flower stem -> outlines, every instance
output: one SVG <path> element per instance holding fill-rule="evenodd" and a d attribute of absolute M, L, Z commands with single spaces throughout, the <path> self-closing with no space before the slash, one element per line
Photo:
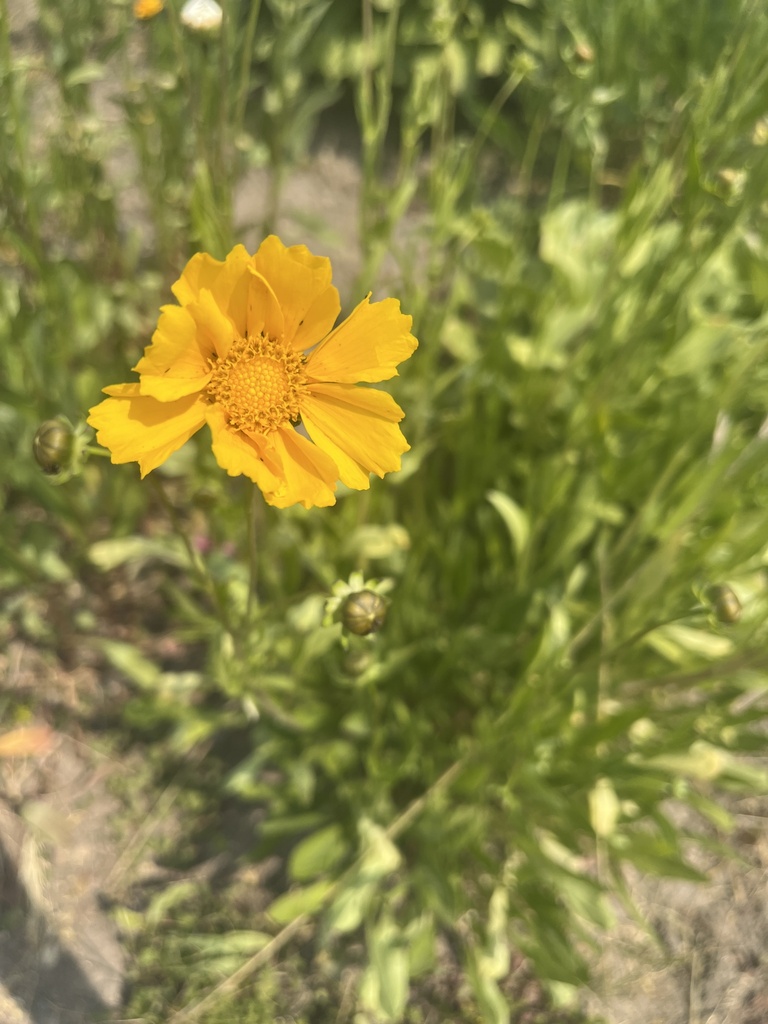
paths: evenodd
<path fill-rule="evenodd" d="M 156 478 L 152 477 L 150 481 L 158 497 L 170 520 L 175 532 L 181 539 L 187 552 L 191 566 L 202 588 L 208 593 L 224 628 L 229 630 L 229 617 L 227 609 L 202 557 L 192 544 L 175 507 L 168 497 L 163 486 Z"/>
<path fill-rule="evenodd" d="M 251 0 L 247 24 L 243 40 L 233 126 L 234 135 L 242 131 L 248 95 L 250 90 L 251 70 L 255 31 L 260 9 L 260 0 Z"/>
<path fill-rule="evenodd" d="M 248 547 L 249 569 L 249 580 L 245 619 L 246 630 L 250 624 L 253 610 L 258 582 L 257 518 L 259 505 L 259 491 L 254 483 L 250 491 L 248 515 Z"/>

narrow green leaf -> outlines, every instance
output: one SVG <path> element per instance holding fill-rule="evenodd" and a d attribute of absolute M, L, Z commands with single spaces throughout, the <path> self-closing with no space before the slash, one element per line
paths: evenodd
<path fill-rule="evenodd" d="M 279 924 L 286 924 L 303 914 L 312 914 L 319 910 L 333 885 L 330 880 L 321 880 L 307 886 L 294 889 L 276 899 L 269 907 L 267 911 L 271 918 Z"/>
<path fill-rule="evenodd" d="M 361 1002 L 379 1018 L 385 1021 L 401 1021 L 407 1002 L 409 989 L 409 972 L 408 951 L 401 931 L 388 916 L 383 916 L 368 932 L 367 937 L 370 961 L 361 981 L 360 992 Z"/>
<path fill-rule="evenodd" d="M 525 549 L 528 543 L 530 532 L 530 526 L 528 516 L 516 502 L 506 494 L 496 490 L 491 490 L 486 493 L 486 498 L 501 516 L 510 534 L 518 558 Z"/>
<path fill-rule="evenodd" d="M 611 834 L 614 830 L 620 814 L 620 803 L 610 779 L 606 778 L 599 778 L 589 794 L 589 805 L 590 821 L 597 837 L 604 837 Z"/>
<path fill-rule="evenodd" d="M 65 88 L 72 88 L 78 85 L 89 84 L 93 82 L 102 80 L 105 73 L 105 69 L 103 65 L 95 62 L 86 62 L 71 70 L 64 80 Z"/>
<path fill-rule="evenodd" d="M 399 851 L 393 842 L 388 838 L 384 829 L 364 817 L 359 823 L 359 829 L 362 841 L 363 849 L 362 867 L 366 878 L 381 878 L 397 869 L 402 859 Z"/>
<path fill-rule="evenodd" d="M 189 558 L 180 539 L 176 537 L 159 539 L 135 536 L 107 539 L 92 544 L 88 550 L 88 556 L 91 562 L 102 571 L 109 571 L 121 565 L 131 563 L 139 565 L 149 561 L 158 561 L 181 567 L 189 567 Z"/>
<path fill-rule="evenodd" d="M 344 858 L 350 847 L 341 828 L 337 825 L 330 825 L 309 836 L 297 845 L 290 857 L 288 868 L 289 877 L 297 881 L 305 881 L 329 871 Z"/>
<path fill-rule="evenodd" d="M 509 1024 L 510 1018 L 510 1009 L 508 1001 L 504 998 L 495 980 L 487 970 L 483 953 L 477 949 L 468 950 L 467 968 L 467 975 L 472 991 L 482 1015 L 482 1019 L 488 1024 Z"/>
<path fill-rule="evenodd" d="M 161 675 L 159 667 L 142 655 L 132 644 L 101 638 L 94 638 L 93 642 L 104 655 L 112 666 L 142 688 L 152 688 L 157 686 Z"/>
<path fill-rule="evenodd" d="M 149 926 L 158 926 L 166 917 L 171 909 L 179 904 L 199 898 L 199 885 L 194 882 L 186 879 L 171 884 L 165 888 L 153 898 L 146 912 L 146 921 Z"/>
<path fill-rule="evenodd" d="M 436 959 L 436 933 L 433 913 L 423 913 L 408 924 L 405 932 L 409 947 L 409 963 L 411 976 L 416 976 L 433 969 Z"/>
<path fill-rule="evenodd" d="M 332 903 L 325 918 L 325 926 L 329 932 L 347 933 L 353 931 L 360 926 L 371 904 L 377 889 L 377 881 L 369 879 L 358 872 L 348 879 L 341 890 Z"/>
<path fill-rule="evenodd" d="M 219 934 L 192 934 L 187 941 L 198 959 L 205 959 L 236 955 L 249 956 L 254 954 L 264 948 L 272 939 L 271 935 L 264 932 L 252 930 L 235 930 Z"/>

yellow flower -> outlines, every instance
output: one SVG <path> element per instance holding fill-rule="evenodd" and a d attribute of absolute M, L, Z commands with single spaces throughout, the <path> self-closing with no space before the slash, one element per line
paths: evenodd
<path fill-rule="evenodd" d="M 135 0 L 133 7 L 133 14 L 137 19 L 148 20 L 160 13 L 164 7 L 163 0 Z"/>
<path fill-rule="evenodd" d="M 203 253 L 193 256 L 172 289 L 180 305 L 162 306 L 158 327 L 136 368 L 140 381 L 104 388 L 109 397 L 91 410 L 87 422 L 97 430 L 97 440 L 110 450 L 112 463 L 138 461 L 142 477 L 157 467 L 207 422 L 216 460 L 231 476 L 245 474 L 261 488 L 268 503 L 282 508 L 299 502 L 306 507 L 334 505 L 337 480 L 354 489 L 368 489 L 370 472 L 380 476 L 400 468 L 400 455 L 410 448 L 397 425 L 404 415 L 389 393 L 356 385 L 382 381 L 397 375 L 396 365 L 413 353 L 418 343 L 410 332 L 412 318 L 401 313 L 398 300 L 388 298 L 371 304 L 369 295 L 334 329 L 340 309 L 338 291 L 332 286 L 330 260 L 312 255 L 304 245 L 287 248 L 273 234 L 252 257 L 242 245 L 236 246 L 222 263 Z"/>

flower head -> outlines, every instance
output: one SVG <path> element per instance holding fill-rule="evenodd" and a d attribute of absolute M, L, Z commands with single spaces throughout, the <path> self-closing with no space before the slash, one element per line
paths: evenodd
<path fill-rule="evenodd" d="M 246 475 L 260 487 L 268 503 L 282 508 L 299 502 L 307 507 L 334 505 L 337 480 L 354 489 L 368 489 L 370 472 L 380 476 L 400 468 L 400 455 L 410 448 L 397 425 L 404 414 L 388 393 L 356 385 L 383 381 L 397 375 L 397 364 L 411 355 L 418 344 L 410 332 L 412 321 L 393 298 L 371 303 L 369 295 L 334 329 L 340 309 L 338 291 L 332 286 L 330 260 L 312 255 L 304 245 L 286 248 L 276 236 L 269 236 L 252 257 L 240 244 L 221 262 L 201 253 L 191 259 L 172 289 L 180 305 L 163 306 L 157 329 L 137 366 L 140 381 L 104 388 L 109 397 L 91 410 L 87 422 L 97 430 L 97 440 L 110 450 L 113 463 L 138 461 L 142 477 L 161 464 L 206 423 L 211 428 L 213 456 L 230 475 Z"/>
<path fill-rule="evenodd" d="M 163 0 L 135 0 L 133 7 L 133 13 L 136 18 L 142 20 L 148 20 L 154 17 L 162 11 L 164 7 Z"/>
<path fill-rule="evenodd" d="M 183 25 L 193 31 L 204 33 L 217 33 L 221 25 L 223 17 L 222 7 L 214 0 L 187 0 L 180 11 L 180 19 Z"/>

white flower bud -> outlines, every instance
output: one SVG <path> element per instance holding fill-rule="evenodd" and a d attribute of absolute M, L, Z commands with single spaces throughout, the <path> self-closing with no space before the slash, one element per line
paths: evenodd
<path fill-rule="evenodd" d="M 180 18 L 182 23 L 191 30 L 202 33 L 216 33 L 220 28 L 223 16 L 222 7 L 214 0 L 188 0 L 181 9 Z"/>

